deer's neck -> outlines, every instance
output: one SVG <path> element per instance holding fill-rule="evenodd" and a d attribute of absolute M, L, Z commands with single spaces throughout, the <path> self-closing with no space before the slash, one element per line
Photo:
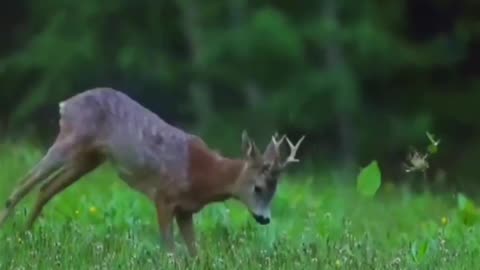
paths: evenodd
<path fill-rule="evenodd" d="M 205 143 L 199 139 L 195 139 L 190 142 L 189 147 L 189 173 L 191 184 L 189 196 L 197 202 L 200 208 L 211 202 L 219 201 L 223 201 L 233 196 L 233 189 L 245 166 L 244 160 L 226 158 L 209 149 Z"/>

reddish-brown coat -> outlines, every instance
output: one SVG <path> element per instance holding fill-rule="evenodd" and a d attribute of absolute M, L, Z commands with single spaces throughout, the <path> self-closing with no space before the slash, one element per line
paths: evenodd
<path fill-rule="evenodd" d="M 188 174 L 190 187 L 187 193 L 183 197 L 188 200 L 192 208 L 187 210 L 195 212 L 201 209 L 207 204 L 211 202 L 222 201 L 232 197 L 231 190 L 245 165 L 245 161 L 237 159 L 226 158 L 211 150 L 200 138 L 192 140 L 189 144 L 189 159 Z"/>

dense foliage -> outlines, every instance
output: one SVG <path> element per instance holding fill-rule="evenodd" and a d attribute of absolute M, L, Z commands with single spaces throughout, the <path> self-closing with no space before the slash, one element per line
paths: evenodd
<path fill-rule="evenodd" d="M 427 129 L 438 134 L 443 144 L 436 164 L 453 174 L 474 172 L 480 154 L 479 123 L 477 118 L 480 87 L 478 53 L 480 35 L 476 1 L 374 1 L 333 0 L 311 1 L 182 0 L 144 1 L 117 0 L 95 1 L 25 0 L 7 2 L 0 12 L 2 40 L 0 47 L 0 130 L 25 134 L 27 124 L 31 124 L 36 132 L 48 130 L 52 135 L 56 130 L 57 104 L 60 100 L 85 89 L 100 86 L 110 86 L 126 92 L 170 122 L 201 134 L 222 151 L 237 154 L 240 130 L 246 128 L 264 143 L 275 130 L 295 136 L 307 134 L 304 151 L 319 160 L 341 160 L 363 165 L 377 157 L 382 165 L 397 169 L 407 147 L 423 143 Z"/>

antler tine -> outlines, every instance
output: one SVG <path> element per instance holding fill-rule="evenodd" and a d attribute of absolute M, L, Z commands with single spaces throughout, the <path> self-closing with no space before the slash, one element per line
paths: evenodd
<path fill-rule="evenodd" d="M 287 142 L 290 148 L 290 154 L 286 160 L 285 159 L 284 166 L 285 166 L 289 163 L 295 162 L 299 162 L 299 160 L 295 158 L 296 152 L 297 152 L 299 147 L 303 140 L 304 140 L 305 136 L 302 136 L 297 142 L 295 145 L 286 137 Z"/>
<path fill-rule="evenodd" d="M 283 141 L 286 137 L 286 135 L 284 135 L 280 138 L 281 139 L 277 141 L 278 133 L 275 133 L 272 137 L 272 141 L 277 149 L 278 148 L 279 148 Z"/>

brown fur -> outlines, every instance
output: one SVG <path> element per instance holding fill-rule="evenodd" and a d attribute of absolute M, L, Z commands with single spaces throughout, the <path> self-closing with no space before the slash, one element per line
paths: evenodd
<path fill-rule="evenodd" d="M 191 186 L 184 197 L 188 200 L 192 208 L 187 210 L 193 210 L 195 213 L 209 203 L 213 202 L 226 200 L 232 196 L 231 190 L 234 186 L 236 181 L 239 177 L 245 165 L 245 161 L 237 159 L 232 159 L 223 157 L 216 153 L 211 151 L 205 143 L 199 139 L 190 141 L 189 148 L 190 157 L 188 171 Z"/>

